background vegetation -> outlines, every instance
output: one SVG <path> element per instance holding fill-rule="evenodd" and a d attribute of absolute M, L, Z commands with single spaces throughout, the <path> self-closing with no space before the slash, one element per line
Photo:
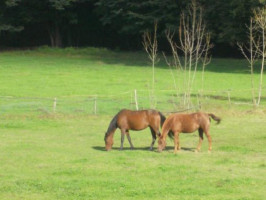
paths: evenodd
<path fill-rule="evenodd" d="M 71 46 L 78 47 L 86 46 L 107 47 L 113 49 L 118 49 L 137 50 L 142 49 L 141 42 L 141 36 L 144 31 L 148 29 L 152 30 L 154 21 L 158 21 L 159 41 L 159 49 L 169 49 L 163 32 L 168 28 L 177 30 L 179 25 L 179 18 L 181 11 L 185 10 L 190 1 L 181 0 L 143 0 L 139 1 L 131 0 L 45 0 L 41 1 L 37 0 L 6 0 L 0 2 L 0 45 L 2 48 L 13 47 L 33 47 L 43 45 L 47 45 L 59 47 L 67 47 Z M 236 47 L 236 42 L 241 42 L 246 41 L 246 24 L 249 24 L 249 20 L 252 15 L 252 9 L 263 6 L 266 2 L 263 0 L 226 0 L 222 1 L 210 0 L 198 0 L 204 10 L 204 19 L 207 24 L 207 28 L 211 33 L 212 42 L 215 46 L 212 50 L 214 55 L 232 57 L 240 54 Z"/>

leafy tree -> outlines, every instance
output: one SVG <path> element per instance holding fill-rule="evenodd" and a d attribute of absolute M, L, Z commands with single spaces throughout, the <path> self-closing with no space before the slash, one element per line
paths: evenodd
<path fill-rule="evenodd" d="M 260 6 L 259 0 L 226 0 L 222 1 L 210 0 L 202 0 L 202 4 L 204 5 L 205 19 L 207 23 L 208 28 L 211 32 L 213 40 L 217 43 L 227 43 L 232 45 L 236 45 L 236 41 L 244 41 L 246 38 L 246 26 L 249 22 L 250 16 L 252 16 L 252 10 L 256 7 Z"/>
<path fill-rule="evenodd" d="M 78 3 L 86 1 L 84 0 L 27 0 L 7 0 L 0 4 L 0 12 L 3 13 L 0 17 L 1 23 L 0 30 L 11 31 L 19 31 L 23 30 L 27 26 L 31 26 L 38 25 L 43 27 L 43 30 L 46 30 L 49 35 L 50 41 L 51 46 L 56 47 L 62 47 L 62 32 L 66 31 L 71 25 L 77 23 L 77 11 L 72 8 Z"/>
<path fill-rule="evenodd" d="M 114 29 L 123 34 L 132 35 L 137 35 L 143 32 L 147 29 L 152 30 L 154 21 L 158 21 L 158 33 L 163 33 L 166 28 L 176 29 L 179 25 L 179 17 L 181 12 L 186 8 L 190 1 L 170 0 L 118 0 L 98 0 L 96 4 L 97 6 L 97 10 L 103 25 L 111 25 L 111 28 Z M 242 41 L 246 39 L 245 31 L 245 24 L 247 24 L 252 13 L 252 9 L 262 4 L 257 0 L 226 0 L 222 1 L 212 0 L 198 0 L 197 2 L 202 5 L 204 14 L 203 18 L 207 25 L 207 29 L 211 32 L 213 43 L 218 44 L 227 44 L 232 46 L 236 44 L 236 41 L 242 40 Z"/>
<path fill-rule="evenodd" d="M 146 31 L 152 31 L 155 20 L 158 24 L 158 37 L 159 47 L 168 46 L 165 38 L 163 38 L 165 30 L 169 28 L 173 30 L 179 26 L 179 17 L 181 12 L 191 2 L 186 0 L 81 0 L 2 0 L 0 3 L 0 29 L 1 45 L 4 41 L 7 45 L 22 46 L 48 44 L 55 47 L 68 46 L 88 45 L 123 48 L 127 45 L 127 49 L 141 48 L 141 35 Z M 207 28 L 212 34 L 213 42 L 217 49 L 217 44 L 234 44 L 236 40 L 245 40 L 245 26 L 252 14 L 251 10 L 255 7 L 263 4 L 266 0 L 226 0 L 222 1 L 212 0 L 197 0 L 203 7 L 204 13 L 203 17 L 207 24 Z"/>
<path fill-rule="evenodd" d="M 17 32 L 23 30 L 23 26 L 20 25 L 21 21 L 21 18 L 17 18 L 20 16 L 16 16 L 14 10 L 15 12 L 18 8 L 18 5 L 20 1 L 21 0 L 8 0 L 4 1 L 1 1 L 0 4 L 0 32 L 4 31 Z"/>
<path fill-rule="evenodd" d="M 77 20 L 76 14 L 71 11 L 71 9 L 78 0 L 41 0 L 43 1 L 35 0 L 24 0 L 22 3 L 22 12 L 25 11 L 28 13 L 29 23 L 34 24 L 42 24 L 42 26 L 46 27 L 48 34 L 49 34 L 51 46 L 56 47 L 62 47 L 62 33 L 65 27 L 77 23 L 76 18 Z"/>
<path fill-rule="evenodd" d="M 118 1 L 114 0 L 99 0 L 96 2 L 97 8 L 97 12 L 99 15 L 101 20 L 104 25 L 112 24 L 113 28 L 123 33 L 130 34 L 137 34 L 145 32 L 148 29 L 153 30 L 154 21 L 158 21 L 158 27 L 163 30 L 167 27 L 171 27 L 175 26 L 178 22 L 178 18 L 180 10 L 186 3 L 185 1 L 167 0 L 162 1 L 160 0 L 122 0 Z"/>

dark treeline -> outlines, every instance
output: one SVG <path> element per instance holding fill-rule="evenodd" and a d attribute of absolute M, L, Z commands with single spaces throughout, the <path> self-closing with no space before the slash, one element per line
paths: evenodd
<path fill-rule="evenodd" d="M 132 50 L 137 50 L 142 49 L 142 33 L 146 30 L 152 29 L 154 21 L 158 21 L 159 33 L 159 47 L 166 50 L 168 46 L 164 35 L 164 31 L 169 28 L 174 29 L 178 29 L 180 11 L 185 10 L 190 1 L 186 0 L 82 0 L 2 0 L 0 3 L 0 48 L 25 48 L 46 45 L 54 47 L 83 47 L 87 46 L 104 47 L 113 49 Z M 236 47 L 236 41 L 242 42 L 246 40 L 246 24 L 248 24 L 254 8 L 262 6 L 265 1 L 257 0 L 198 0 L 197 2 L 204 8 L 204 19 L 207 25 L 207 29 L 211 32 L 212 42 L 214 46 L 212 53 L 217 56 L 238 56 L 239 52 Z"/>

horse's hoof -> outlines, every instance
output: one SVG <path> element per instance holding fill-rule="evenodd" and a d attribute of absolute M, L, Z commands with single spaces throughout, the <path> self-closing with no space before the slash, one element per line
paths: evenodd
<path fill-rule="evenodd" d="M 211 154 L 211 150 L 208 150 L 208 153 Z"/>
<path fill-rule="evenodd" d="M 195 150 L 195 153 L 199 153 L 199 150 Z"/>

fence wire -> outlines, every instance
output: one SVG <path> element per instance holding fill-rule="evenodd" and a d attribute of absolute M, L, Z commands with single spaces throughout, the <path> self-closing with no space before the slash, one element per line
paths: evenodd
<path fill-rule="evenodd" d="M 146 90 L 136 90 L 119 94 L 106 96 L 102 95 L 74 96 L 66 96 L 49 98 L 31 97 L 18 97 L 0 96 L 0 114 L 14 114 L 37 113 L 48 113 L 77 114 L 112 114 L 117 112 L 122 109 L 130 109 L 134 110 L 139 109 L 157 109 L 163 112 L 172 112 L 185 110 L 189 109 L 193 110 L 204 109 L 208 110 L 215 107 L 228 108 L 232 107 L 234 108 L 249 109 L 253 107 L 251 95 L 251 90 L 238 90 L 216 91 L 192 92 L 190 105 L 183 105 L 183 94 L 179 94 L 173 90 L 157 90 L 153 92 Z M 264 88 L 260 106 L 261 107 L 266 107 L 265 89 Z"/>

